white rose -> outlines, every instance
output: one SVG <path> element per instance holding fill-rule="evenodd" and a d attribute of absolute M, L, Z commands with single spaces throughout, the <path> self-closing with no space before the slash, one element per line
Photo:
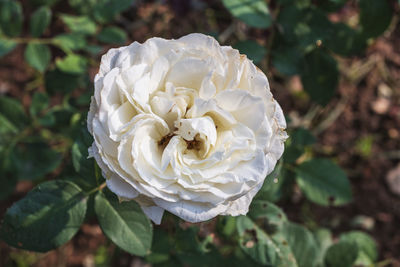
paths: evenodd
<path fill-rule="evenodd" d="M 285 130 L 286 124 L 282 110 L 271 94 L 267 78 L 251 61 L 230 46 L 220 46 L 214 38 L 201 34 L 191 34 L 176 40 L 168 40 L 153 37 L 142 44 L 135 42 L 128 46 L 110 50 L 102 58 L 99 72 L 95 78 L 95 90 L 88 117 L 88 128 L 95 140 L 89 151 L 95 158 L 102 171 L 109 189 L 123 199 L 135 199 L 141 206 L 145 214 L 156 223 L 160 223 L 164 209 L 189 222 L 199 222 L 208 220 L 220 214 L 236 216 L 247 213 L 251 200 L 261 187 L 265 178 L 274 168 L 284 149 L 284 142 L 287 137 Z"/>

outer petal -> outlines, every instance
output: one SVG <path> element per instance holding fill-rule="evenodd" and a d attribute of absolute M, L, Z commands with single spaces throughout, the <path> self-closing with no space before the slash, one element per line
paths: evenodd
<path fill-rule="evenodd" d="M 131 185 L 126 182 L 116 175 L 112 175 L 109 179 L 106 180 L 107 186 L 109 189 L 120 197 L 128 199 L 132 199 L 136 198 L 139 194 Z"/>
<path fill-rule="evenodd" d="M 159 225 L 161 222 L 164 211 L 164 209 L 157 206 L 144 206 L 142 205 L 141 207 L 143 211 L 146 215 L 148 217 L 156 224 Z"/>

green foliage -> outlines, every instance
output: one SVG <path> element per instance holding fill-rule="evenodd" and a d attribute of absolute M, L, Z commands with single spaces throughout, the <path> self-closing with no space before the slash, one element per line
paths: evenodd
<path fill-rule="evenodd" d="M 284 161 L 288 163 L 294 163 L 304 152 L 306 147 L 312 145 L 316 142 L 316 140 L 312 133 L 307 130 L 303 128 L 299 128 L 294 130 L 294 131 L 290 133 L 290 139 L 287 141 L 285 151 L 283 157 L 284 157 Z"/>
<path fill-rule="evenodd" d="M 80 76 L 75 74 L 66 73 L 61 71 L 57 69 L 49 71 L 48 71 L 45 76 L 45 85 L 46 89 L 50 94 L 61 93 L 69 93 L 78 87 L 79 81 Z"/>
<path fill-rule="evenodd" d="M 84 49 L 87 44 L 85 37 L 85 35 L 80 33 L 69 33 L 65 34 L 62 34 L 58 35 L 53 38 L 53 41 L 64 50 L 66 51 Z"/>
<path fill-rule="evenodd" d="M 21 129 L 23 127 L 28 123 L 28 118 L 20 102 L 12 98 L 7 97 L 3 96 L 0 96 L 0 114 L 1 114 L 3 118 L 7 119 L 9 123 L 15 125 L 16 127 Z"/>
<path fill-rule="evenodd" d="M 23 16 L 21 4 L 19 2 L 12 0 L 2 0 L 0 3 L 0 28 L 2 32 L 8 36 L 12 37 L 16 37 L 21 33 L 23 20 Z"/>
<path fill-rule="evenodd" d="M 299 165 L 296 169 L 296 181 L 308 199 L 318 204 L 326 206 L 333 205 L 333 206 L 346 204 L 351 201 L 351 191 L 350 184 L 344 171 L 330 160 L 316 158 L 305 162 Z"/>
<path fill-rule="evenodd" d="M 33 13 L 30 19 L 30 31 L 32 36 L 34 37 L 38 37 L 42 35 L 50 23 L 52 14 L 51 10 L 47 7 L 46 6 L 42 6 Z"/>
<path fill-rule="evenodd" d="M 283 168 L 283 162 L 281 161 L 276 167 L 274 171 L 269 175 L 267 177 L 261 189 L 255 198 L 275 202 L 283 198 L 290 193 L 290 192 L 295 180 L 295 176 L 293 172 L 287 168 Z"/>
<path fill-rule="evenodd" d="M 332 235 L 331 231 L 327 229 L 323 228 L 318 228 L 320 229 L 315 230 L 313 234 L 316 241 L 317 245 L 319 248 L 319 253 L 316 257 L 316 260 L 317 266 L 324 266 L 324 260 L 327 249 L 333 244 Z"/>
<path fill-rule="evenodd" d="M 370 135 L 366 135 L 368 136 L 361 137 L 361 138 L 357 140 L 355 147 L 355 148 L 360 155 L 366 158 L 370 157 L 372 153 L 372 149 L 375 139 L 374 141 L 374 136 Z"/>
<path fill-rule="evenodd" d="M 45 93 L 37 92 L 33 95 L 32 100 L 32 102 L 30 108 L 30 115 L 34 117 L 38 115 L 49 106 L 49 98 L 47 94 Z"/>
<path fill-rule="evenodd" d="M 87 199 L 80 188 L 73 183 L 59 180 L 44 183 L 37 186 L 23 199 L 15 203 L 12 207 L 8 209 L 0 229 L 0 237 L 10 245 L 19 248 L 41 252 L 45 252 L 55 248 L 63 244 L 69 240 L 75 235 L 84 219 L 86 211 L 86 203 Z"/>
<path fill-rule="evenodd" d="M 351 242 L 342 241 L 340 242 L 335 244 L 330 247 L 329 248 L 326 253 L 325 258 L 325 262 L 326 266 L 331 267 L 350 267 L 354 264 L 357 257 L 358 251 L 358 249 L 356 245 Z"/>
<path fill-rule="evenodd" d="M 240 216 L 237 220 L 237 229 L 239 236 L 239 245 L 245 253 L 257 262 L 263 265 L 276 266 L 298 266 L 296 261 L 286 240 L 280 231 L 272 235 L 268 234 L 260 228 L 250 219 L 244 216 Z"/>
<path fill-rule="evenodd" d="M 14 174 L 11 167 L 11 162 L 8 156 L 9 152 L 9 149 L 1 144 L 0 145 L 0 182 L 2 186 L 1 185 L 0 192 L 0 200 L 4 200 L 5 199 L 11 194 L 12 194 L 18 181 L 16 176 Z M 2 117 L 0 116 L 0 136 L 4 136 L 4 132 L 1 131 L 3 127 Z"/>
<path fill-rule="evenodd" d="M 249 59 L 253 60 L 254 63 L 259 63 L 264 58 L 266 54 L 266 50 L 263 46 L 259 45 L 256 41 L 252 40 L 247 40 L 245 41 L 241 41 L 236 43 L 233 47 L 239 50 L 241 54 L 243 54 L 247 55 Z"/>
<path fill-rule="evenodd" d="M 45 143 L 41 142 L 34 142 L 32 143 L 21 143 L 15 147 L 11 155 L 12 162 L 17 176 L 20 180 L 33 180 L 41 178 L 45 175 L 57 168 L 60 164 L 62 159 L 62 155 L 54 150 Z"/>
<path fill-rule="evenodd" d="M 289 245 L 296 259 L 297 263 L 299 267 L 309 267 L 316 266 L 317 260 L 318 258 L 314 256 L 319 254 L 319 250 L 317 246 L 316 242 L 311 232 L 304 227 L 300 225 L 293 223 L 287 223 L 284 230 L 284 234 Z"/>
<path fill-rule="evenodd" d="M 87 63 L 87 59 L 79 55 L 75 54 L 70 54 L 65 57 L 65 58 L 56 60 L 56 65 L 58 69 L 64 72 L 71 74 L 81 74 L 85 72 L 86 71 Z"/>
<path fill-rule="evenodd" d="M 304 87 L 306 91 L 310 96 L 313 101 L 322 105 L 326 105 L 330 100 L 334 96 L 336 88 L 338 84 L 339 74 L 336 61 L 328 54 L 324 52 L 317 48 L 305 56 L 304 60 L 301 64 L 301 79 Z"/>
<path fill-rule="evenodd" d="M 264 0 L 223 0 L 223 3 L 228 10 L 229 10 L 231 14 L 244 22 L 250 26 L 258 28 L 268 28 L 272 24 L 272 20 L 270 12 L 268 7 Z"/>
<path fill-rule="evenodd" d="M 42 5 L 50 7 L 58 3 L 61 0 L 31 0 L 32 3 L 36 6 L 42 6 Z"/>
<path fill-rule="evenodd" d="M 113 242 L 126 251 L 132 254 L 143 256 L 150 252 L 152 237 L 152 225 L 148 218 L 144 216 L 139 205 L 136 202 L 132 201 L 119 202 L 115 196 L 105 196 L 102 192 L 98 192 L 95 198 L 95 211 L 99 221 L 100 226 L 104 232 Z"/>
<path fill-rule="evenodd" d="M 302 59 L 302 53 L 300 48 L 296 46 L 278 46 L 278 48 L 272 52 L 272 65 L 281 73 L 285 75 L 294 75 L 299 73 L 300 71 L 300 63 Z"/>
<path fill-rule="evenodd" d="M 362 33 L 366 38 L 377 37 L 385 31 L 389 25 L 392 19 L 392 14 L 393 12 L 387 0 L 376 1 L 372 0 L 359 0 L 360 14 L 360 24 Z"/>
<path fill-rule="evenodd" d="M 70 30 L 75 33 L 88 34 L 94 34 L 96 31 L 96 24 L 89 17 L 85 16 L 75 16 L 64 14 L 60 16 L 61 20 L 65 23 Z"/>
<path fill-rule="evenodd" d="M 5 55 L 9 53 L 16 47 L 17 43 L 15 41 L 4 39 L 1 38 L 1 35 L 0 37 L 0 58 Z"/>
<path fill-rule="evenodd" d="M 261 200 L 254 200 L 251 205 L 251 208 L 248 214 L 248 216 L 256 220 L 258 219 L 262 219 L 266 220 L 266 222 L 270 231 L 274 231 L 281 230 L 283 226 L 287 221 L 286 216 L 280 208 L 274 204 L 270 202 Z"/>
<path fill-rule="evenodd" d="M 347 0 L 317 0 L 318 6 L 325 11 L 329 12 L 333 12 L 338 10 L 343 7 Z"/>
<path fill-rule="evenodd" d="M 350 242 L 355 243 L 358 248 L 358 255 L 355 264 L 358 265 L 362 265 L 366 266 L 374 264 L 378 258 L 377 249 L 375 242 L 370 236 L 363 232 L 359 231 L 350 231 L 352 232 L 345 233 L 340 236 L 340 241 Z"/>
<path fill-rule="evenodd" d="M 133 5 L 135 1 L 136 0 L 121 0 L 117 1 L 109 0 L 97 0 L 95 5 L 93 8 L 93 15 L 96 20 L 100 23 L 106 23 L 112 21 L 118 14 L 123 12 Z M 80 1 L 81 2 L 86 0 L 74 0 L 76 1 Z"/>
<path fill-rule="evenodd" d="M 106 27 L 97 35 L 97 39 L 102 42 L 106 43 L 123 44 L 126 42 L 127 36 L 125 32 L 121 29 L 117 27 Z"/>
<path fill-rule="evenodd" d="M 51 58 L 51 53 L 49 47 L 46 45 L 40 44 L 30 43 L 26 46 L 24 57 L 25 55 L 25 59 L 30 66 L 41 72 L 44 72 L 47 68 L 50 62 Z"/>
<path fill-rule="evenodd" d="M 336 23 L 332 25 L 332 32 L 330 36 L 325 43 L 326 47 L 336 54 L 344 56 L 348 56 L 358 54 L 366 48 L 366 41 L 359 32 L 354 29 L 343 23 Z"/>

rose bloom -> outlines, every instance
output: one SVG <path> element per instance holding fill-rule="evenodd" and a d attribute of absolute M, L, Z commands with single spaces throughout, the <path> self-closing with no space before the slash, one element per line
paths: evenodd
<path fill-rule="evenodd" d="M 189 222 L 199 222 L 208 220 L 220 214 L 236 216 L 247 213 L 252 199 L 261 187 L 266 176 L 272 172 L 284 149 L 284 142 L 287 137 L 285 130 L 286 124 L 282 110 L 271 94 L 267 77 L 248 59 L 230 46 L 221 46 L 214 38 L 201 34 L 190 34 L 176 40 L 168 40 L 160 38 L 151 38 L 142 44 L 135 42 L 128 46 L 109 50 L 102 58 L 99 72 L 95 78 L 95 89 L 88 116 L 88 128 L 95 140 L 89 152 L 96 160 L 102 171 L 109 189 L 123 200 L 136 200 L 149 218 L 159 225 L 164 209 Z"/>

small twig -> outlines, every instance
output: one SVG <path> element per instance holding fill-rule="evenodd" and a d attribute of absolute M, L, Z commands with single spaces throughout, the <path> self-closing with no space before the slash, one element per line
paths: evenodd
<path fill-rule="evenodd" d="M 319 106 L 315 104 L 312 104 L 311 108 L 308 111 L 304 116 L 303 119 L 303 125 L 307 128 L 309 128 L 313 119 L 321 112 L 322 108 Z"/>
<path fill-rule="evenodd" d="M 270 26 L 271 32 L 267 42 L 268 43 L 266 48 L 267 50 L 267 54 L 265 62 L 265 67 L 268 68 L 271 60 L 271 51 L 276 32 L 278 25 L 274 25 L 274 24 Z M 278 6 L 274 11 L 273 15 L 274 21 L 278 16 L 280 11 L 280 7 Z"/>
<path fill-rule="evenodd" d="M 219 39 L 220 43 L 225 43 L 229 38 L 235 31 L 236 29 L 236 24 L 234 20 L 219 36 Z"/>
<path fill-rule="evenodd" d="M 103 183 L 99 186 L 93 189 L 87 193 L 88 196 L 91 195 L 96 192 L 101 190 L 106 186 L 106 182 Z"/>
<path fill-rule="evenodd" d="M 321 133 L 334 123 L 339 116 L 341 115 L 345 108 L 347 104 L 348 100 L 347 98 L 341 98 L 339 102 L 335 105 L 334 109 L 329 112 L 325 119 L 312 129 L 313 135 L 317 135 Z"/>
<path fill-rule="evenodd" d="M 50 38 L 30 38 L 16 37 L 18 38 L 13 38 L 7 39 L 18 43 L 30 43 L 47 44 L 55 44 L 55 43 L 54 39 Z"/>
<path fill-rule="evenodd" d="M 355 84 L 357 84 L 373 69 L 377 62 L 377 56 L 371 56 L 370 58 L 363 63 L 358 63 L 354 64 L 349 68 L 345 68 L 341 71 L 348 80 Z"/>

